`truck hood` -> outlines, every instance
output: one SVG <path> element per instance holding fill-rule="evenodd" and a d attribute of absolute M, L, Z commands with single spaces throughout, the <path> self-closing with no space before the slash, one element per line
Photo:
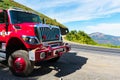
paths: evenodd
<path fill-rule="evenodd" d="M 15 30 L 16 31 L 17 29 L 17 33 L 19 30 L 19 33 L 26 35 L 28 35 L 32 36 L 36 35 L 35 28 L 46 27 L 50 28 L 51 29 L 54 27 L 55 28 L 59 28 L 59 27 L 49 25 L 40 23 L 20 23 L 18 24 L 14 24 Z"/>
<path fill-rule="evenodd" d="M 38 23 L 21 23 L 17 24 L 14 24 L 14 27 L 15 31 L 19 32 L 16 34 L 20 33 L 18 34 L 23 35 L 34 36 L 35 35 L 34 28 Z"/>
<path fill-rule="evenodd" d="M 23 30 L 24 28 L 27 29 L 25 28 L 36 27 L 57 27 L 55 26 L 51 25 L 53 26 L 49 25 L 40 23 L 21 23 L 19 24 L 15 24 L 15 26 L 20 26 Z"/>

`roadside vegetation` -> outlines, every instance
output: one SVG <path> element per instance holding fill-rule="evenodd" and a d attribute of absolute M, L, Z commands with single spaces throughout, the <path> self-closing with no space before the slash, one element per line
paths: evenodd
<path fill-rule="evenodd" d="M 96 42 L 90 37 L 88 36 L 89 35 L 84 32 L 85 31 L 80 31 L 72 30 L 74 31 L 70 31 L 66 36 L 65 39 L 69 41 L 76 42 L 82 44 L 86 44 L 91 45 L 104 47 L 113 48 L 120 48 L 120 46 L 118 46 L 110 44 L 100 44 Z"/>
<path fill-rule="evenodd" d="M 96 45 L 97 44 L 93 39 L 92 41 L 91 37 L 89 37 L 86 33 L 82 31 L 78 31 L 78 33 L 75 29 L 74 31 L 72 31 L 67 34 L 65 39 L 69 40 L 70 41 L 79 42 L 77 43 L 85 44 Z"/>

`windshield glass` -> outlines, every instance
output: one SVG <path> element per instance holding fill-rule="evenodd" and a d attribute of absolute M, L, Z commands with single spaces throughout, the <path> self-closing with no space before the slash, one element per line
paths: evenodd
<path fill-rule="evenodd" d="M 10 11 L 11 20 L 12 24 L 20 23 L 29 22 L 34 22 L 38 23 L 41 22 L 41 21 L 38 15 L 30 13 L 18 11 Z"/>

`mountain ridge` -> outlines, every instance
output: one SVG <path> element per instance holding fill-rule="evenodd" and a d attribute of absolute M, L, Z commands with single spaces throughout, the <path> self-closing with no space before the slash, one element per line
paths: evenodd
<path fill-rule="evenodd" d="M 120 45 L 120 36 L 115 36 L 102 33 L 98 32 L 93 33 L 89 34 L 89 35 L 92 39 L 98 43 L 103 44 L 107 44 L 118 45 L 116 46 Z"/>

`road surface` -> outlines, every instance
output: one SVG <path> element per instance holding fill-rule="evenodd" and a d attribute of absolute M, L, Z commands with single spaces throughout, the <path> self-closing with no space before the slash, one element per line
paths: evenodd
<path fill-rule="evenodd" d="M 7 64 L 6 66 L 2 60 L 0 63 L 0 80 L 120 80 L 120 60 L 119 49 L 116 53 L 115 51 L 117 50 L 110 51 L 106 49 L 101 51 L 97 47 L 97 50 L 92 48 L 93 49 L 89 49 L 89 47 L 81 47 L 81 45 L 73 45 L 72 43 L 72 49 L 69 53 L 62 56 L 58 62 L 54 63 L 47 63 L 47 62 L 40 64 L 36 64 L 38 65 L 42 65 L 42 67 L 36 66 L 32 74 L 28 77 L 22 78 L 24 77 L 17 77 L 11 74 L 7 66 Z"/>

